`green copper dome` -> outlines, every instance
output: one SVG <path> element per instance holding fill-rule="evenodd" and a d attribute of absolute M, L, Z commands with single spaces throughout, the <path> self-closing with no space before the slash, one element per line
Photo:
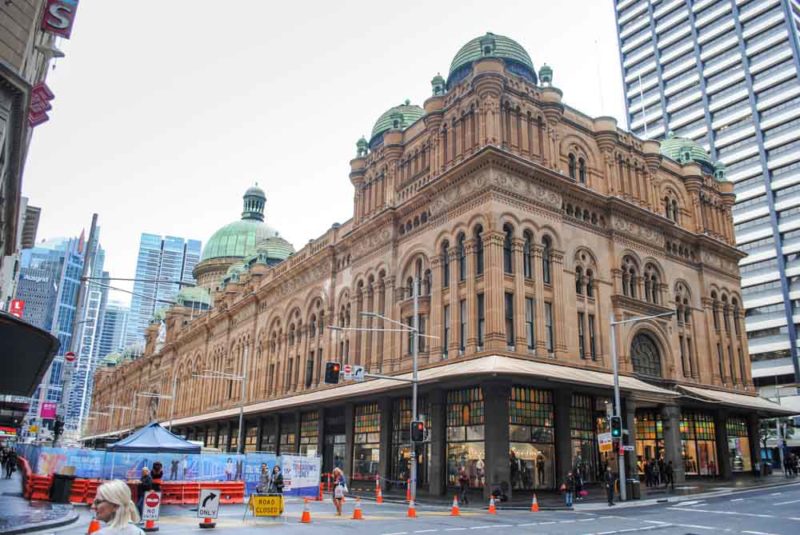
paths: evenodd
<path fill-rule="evenodd" d="M 381 115 L 376 122 L 372 131 L 370 145 L 374 143 L 377 137 L 389 130 L 394 129 L 404 130 L 424 116 L 424 109 L 419 106 L 411 104 L 407 99 L 403 104 L 391 108 Z"/>
<path fill-rule="evenodd" d="M 209 292 L 207 289 L 200 287 L 183 287 L 178 293 L 176 297 L 176 302 L 181 306 L 192 308 L 210 308 L 211 304 L 211 297 Z"/>
<path fill-rule="evenodd" d="M 488 32 L 483 36 L 474 38 L 463 46 L 454 57 L 451 63 L 447 84 L 448 89 L 468 76 L 472 69 L 472 64 L 479 59 L 488 57 L 503 59 L 510 71 L 527 79 L 533 83 L 538 83 L 532 60 L 526 50 L 515 41 L 507 37 Z"/>
<path fill-rule="evenodd" d="M 687 138 L 676 137 L 673 132 L 669 132 L 665 140 L 661 141 L 660 148 L 661 154 L 681 164 L 692 162 L 698 163 L 703 171 L 710 174 L 715 174 L 717 166 L 706 151 L 696 142 Z"/>

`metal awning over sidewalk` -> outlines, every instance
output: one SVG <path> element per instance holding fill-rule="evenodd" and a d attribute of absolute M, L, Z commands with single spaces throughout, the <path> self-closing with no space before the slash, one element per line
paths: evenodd
<path fill-rule="evenodd" d="M 747 409 L 754 411 L 763 416 L 790 416 L 795 414 L 795 411 L 789 410 L 773 402 L 755 395 L 747 395 L 681 385 L 677 387 L 690 395 L 703 400 L 708 401 L 741 409 Z"/>
<path fill-rule="evenodd" d="M 433 384 L 453 379 L 461 379 L 472 376 L 489 377 L 495 375 L 512 375 L 568 384 L 607 388 L 613 388 L 613 377 L 612 373 L 588 370 L 518 358 L 494 355 L 459 361 L 418 371 L 420 385 Z M 333 402 L 342 399 L 407 388 L 409 384 L 383 378 L 359 383 L 350 383 L 317 391 L 249 405 L 244 408 L 245 415 L 286 409 L 293 407 Z M 662 401 L 674 400 L 680 395 L 673 391 L 655 386 L 635 378 L 620 375 L 620 388 L 651 399 L 656 398 Z M 187 425 L 233 417 L 240 413 L 238 407 L 172 420 L 172 426 Z M 411 372 L 397 376 L 404 379 L 411 379 Z"/>

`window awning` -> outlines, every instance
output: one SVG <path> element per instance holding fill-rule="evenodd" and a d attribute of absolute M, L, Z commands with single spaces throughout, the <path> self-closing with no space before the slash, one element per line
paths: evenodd
<path fill-rule="evenodd" d="M 688 394 L 704 400 L 750 411 L 756 411 L 759 415 L 778 416 L 788 416 L 796 414 L 796 411 L 782 407 L 782 406 L 768 400 L 755 395 L 747 395 L 688 386 L 679 385 L 679 388 Z"/>
<path fill-rule="evenodd" d="M 613 374 L 605 372 L 588 370 L 524 359 L 496 355 L 469 359 L 461 359 L 453 363 L 420 370 L 418 374 L 420 384 L 434 384 L 448 380 L 476 376 L 510 375 L 527 377 L 562 383 L 607 388 L 613 388 Z M 281 410 L 294 407 L 334 402 L 340 400 L 394 390 L 409 388 L 410 384 L 387 379 L 378 379 L 357 383 L 349 383 L 303 394 L 247 405 L 244 409 L 245 415 Z M 620 375 L 620 386 L 622 390 L 658 398 L 664 401 L 673 400 L 680 396 L 676 392 L 653 385 L 632 377 Z M 233 408 L 173 420 L 172 426 L 188 425 L 234 417 L 239 413 L 239 408 Z M 411 372 L 397 376 L 404 379 L 411 379 Z"/>

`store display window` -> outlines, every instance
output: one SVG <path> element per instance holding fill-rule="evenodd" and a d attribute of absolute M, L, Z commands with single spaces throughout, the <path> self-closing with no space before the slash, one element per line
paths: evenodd
<path fill-rule="evenodd" d="M 478 488 L 485 486 L 484 404 L 483 393 L 480 386 L 466 389 L 451 391 L 447 393 L 447 419 L 446 423 L 447 455 L 447 477 L 449 486 L 458 486 L 458 473 L 460 468 L 464 467 L 469 477 L 470 486 Z"/>
<path fill-rule="evenodd" d="M 375 402 L 356 406 L 354 413 L 353 460 L 352 480 L 374 480 L 379 471 L 380 451 L 380 428 L 381 422 L 379 404 Z"/>
<path fill-rule="evenodd" d="M 509 458 L 511 485 L 513 489 L 535 489 L 555 487 L 554 412 L 551 391 L 521 386 L 515 386 L 511 389 L 509 401 Z"/>
<path fill-rule="evenodd" d="M 728 449 L 732 472 L 748 472 L 752 471 L 752 462 L 749 435 L 745 419 L 740 417 L 728 417 L 726 423 L 726 427 L 728 438 Z"/>
<path fill-rule="evenodd" d="M 685 412 L 681 418 L 682 456 L 686 475 L 718 476 L 718 466 L 716 450 L 715 424 L 712 416 L 701 412 Z"/>

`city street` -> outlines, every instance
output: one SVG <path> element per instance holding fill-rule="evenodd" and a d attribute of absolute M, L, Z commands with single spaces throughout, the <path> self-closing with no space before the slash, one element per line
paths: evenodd
<path fill-rule="evenodd" d="M 299 524 L 302 503 L 289 503 L 285 518 L 278 520 L 249 518 L 242 523 L 243 506 L 228 506 L 222 510 L 215 532 L 225 533 L 272 529 L 282 533 L 352 533 L 382 535 L 442 534 L 497 529 L 514 529 L 522 532 L 565 535 L 574 534 L 610 535 L 618 533 L 654 532 L 669 534 L 721 533 L 759 535 L 795 535 L 800 529 L 800 483 L 774 488 L 735 492 L 708 498 L 687 499 L 678 503 L 662 503 L 638 506 L 619 506 L 593 510 L 531 512 L 520 510 L 499 510 L 496 516 L 472 509 L 462 510 L 462 516 L 456 518 L 449 516 L 449 509 L 420 506 L 417 519 L 407 519 L 405 506 L 398 504 L 378 504 L 363 502 L 364 521 L 351 520 L 355 500 L 348 499 L 343 517 L 335 518 L 331 502 L 311 502 L 312 524 Z M 179 534 L 208 532 L 199 528 L 193 511 L 186 508 L 169 507 L 164 509 L 159 525 L 161 534 Z M 85 509 L 79 522 L 58 532 L 64 535 L 81 535 L 85 533 L 89 517 Z"/>

